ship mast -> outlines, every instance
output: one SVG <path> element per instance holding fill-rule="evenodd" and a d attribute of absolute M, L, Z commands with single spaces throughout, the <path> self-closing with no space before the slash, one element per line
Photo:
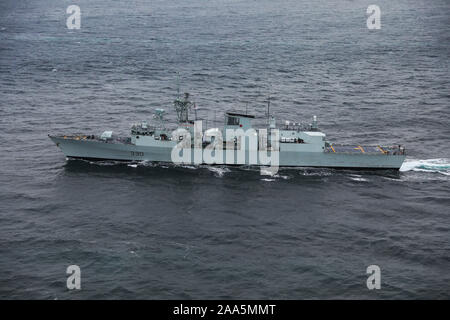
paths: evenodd
<path fill-rule="evenodd" d="M 192 103 L 189 99 L 189 93 L 184 93 L 184 99 L 180 99 L 179 97 L 174 101 L 174 105 L 177 113 L 177 118 L 179 123 L 185 123 L 189 122 L 189 111 L 192 105 Z"/>

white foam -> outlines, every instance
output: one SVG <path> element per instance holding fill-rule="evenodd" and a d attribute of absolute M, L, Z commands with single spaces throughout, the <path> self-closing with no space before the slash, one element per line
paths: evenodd
<path fill-rule="evenodd" d="M 427 159 L 423 160 L 413 159 L 406 159 L 400 169 L 401 172 L 415 171 L 420 172 L 439 173 L 448 176 L 450 175 L 450 159 L 442 158 L 435 159 Z"/>
<path fill-rule="evenodd" d="M 351 180 L 355 181 L 364 182 L 368 181 L 367 179 L 359 177 L 350 177 Z"/>
<path fill-rule="evenodd" d="M 222 177 L 225 173 L 230 172 L 230 169 L 229 169 L 225 167 L 220 167 L 208 166 L 207 168 L 217 176 L 220 177 Z"/>
<path fill-rule="evenodd" d="M 307 176 L 318 176 L 320 177 L 325 176 L 329 176 L 333 174 L 329 171 L 327 171 L 319 169 L 316 169 L 310 172 L 301 170 L 299 172 L 300 175 Z"/>
<path fill-rule="evenodd" d="M 180 165 L 180 167 L 187 169 L 195 170 L 199 168 L 198 167 L 190 165 Z"/>
<path fill-rule="evenodd" d="M 274 177 L 277 176 L 278 168 L 266 167 L 261 167 L 260 170 L 260 174 L 263 175 L 270 176 Z"/>

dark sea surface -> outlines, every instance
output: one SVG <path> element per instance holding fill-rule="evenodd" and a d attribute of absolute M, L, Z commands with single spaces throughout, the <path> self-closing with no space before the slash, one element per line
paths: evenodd
<path fill-rule="evenodd" d="M 177 298 L 368 299 L 450 298 L 450 2 L 442 0 L 296 1 L 211 0 L 173 1 L 1 0 L 0 7 L 0 299 L 66 299 L 173 299 Z M 181 90 L 190 92 L 198 103 L 200 116 L 221 119 L 225 110 L 246 110 L 258 116 L 256 125 L 262 124 L 268 95 L 272 97 L 271 110 L 279 120 L 309 121 L 316 114 L 321 128 L 333 143 L 404 144 L 409 155 L 400 172 L 375 172 L 317 169 L 282 169 L 276 176 L 264 176 L 256 169 L 215 167 L 165 166 L 146 163 L 131 165 L 106 162 L 68 161 L 46 135 L 50 133 L 81 133 L 98 134 L 109 129 L 127 136 L 131 123 L 145 119 L 151 120 L 154 108 L 166 108 L 170 120 L 175 120 L 172 103 L 177 91 L 177 72 Z M 73 264 L 81 266 L 81 290 L 69 291 L 66 287 L 66 267 Z M 74 3 L 81 7 L 81 30 L 66 29 L 66 8 Z M 368 30 L 366 8 L 372 3 L 381 7 L 381 30 Z M 368 290 L 366 268 L 374 263 L 381 268 L 381 290 Z"/>

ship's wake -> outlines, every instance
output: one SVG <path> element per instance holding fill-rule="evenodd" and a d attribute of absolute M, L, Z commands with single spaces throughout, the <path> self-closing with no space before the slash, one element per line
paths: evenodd
<path fill-rule="evenodd" d="M 279 178 L 288 179 L 290 175 L 284 176 L 277 172 L 273 173 L 269 170 L 262 169 L 257 167 L 241 167 L 237 169 L 224 166 L 196 165 L 182 165 L 166 163 L 156 163 L 148 161 L 140 161 L 126 164 L 129 167 L 135 168 L 142 167 L 176 168 L 181 168 L 194 170 L 204 168 L 206 168 L 216 176 L 221 177 L 234 170 L 257 171 L 268 179 Z M 400 169 L 400 172 L 415 172 L 436 173 L 441 174 L 446 176 L 450 176 L 450 159 L 446 158 L 438 158 L 436 159 L 406 159 Z M 287 173 L 293 170 L 299 171 L 302 176 L 328 176 L 338 172 L 332 169 L 318 168 L 280 168 L 280 171 Z M 107 166 L 124 165 L 124 162 L 118 161 L 98 161 L 94 162 L 86 160 L 81 160 L 90 164 L 94 164 L 100 166 Z"/>
<path fill-rule="evenodd" d="M 442 158 L 436 159 L 427 159 L 423 160 L 411 159 L 406 159 L 401 168 L 400 169 L 401 172 L 414 171 L 422 172 L 437 173 L 445 175 L 450 177 L 450 159 Z"/>

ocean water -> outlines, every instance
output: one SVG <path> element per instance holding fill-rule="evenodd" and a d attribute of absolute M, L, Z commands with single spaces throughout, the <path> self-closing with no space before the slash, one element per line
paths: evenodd
<path fill-rule="evenodd" d="M 2 0 L 0 6 L 0 299 L 238 299 L 242 298 L 299 299 L 450 299 L 450 128 L 450 3 L 444 0 L 352 1 L 248 0 L 136 1 Z M 263 123 L 267 96 L 272 95 L 271 110 L 279 120 L 309 121 L 314 114 L 329 140 L 338 143 L 405 144 L 409 156 L 399 173 L 317 169 L 283 169 L 275 176 L 261 176 L 258 170 L 243 168 L 166 166 L 143 163 L 131 165 L 107 162 L 68 161 L 46 135 L 50 133 L 83 133 L 98 134 L 108 129 L 126 135 L 132 122 L 152 118 L 154 108 L 166 108 L 170 120 L 176 119 L 171 104 L 179 84 L 181 90 L 192 93 L 203 117 L 222 119 L 224 110 L 247 110 L 257 116 L 256 125 Z M 372 3 L 381 7 L 381 30 L 366 29 L 366 8 Z M 81 30 L 66 29 L 66 8 L 74 3 L 81 7 Z M 66 289 L 66 267 L 75 264 L 81 267 L 81 290 Z M 381 290 L 368 290 L 366 268 L 374 264 L 381 268 Z"/>

